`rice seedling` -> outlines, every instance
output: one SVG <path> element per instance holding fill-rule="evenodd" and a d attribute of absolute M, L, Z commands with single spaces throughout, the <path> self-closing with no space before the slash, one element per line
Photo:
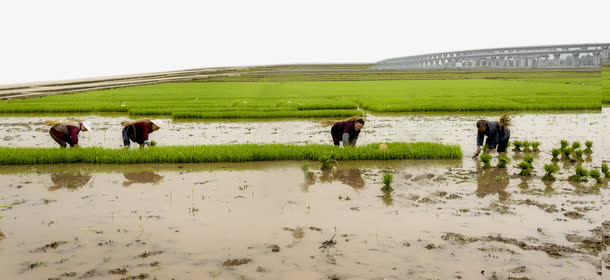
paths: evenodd
<path fill-rule="evenodd" d="M 528 147 L 530 147 L 531 143 L 530 141 L 522 141 L 523 151 L 525 152 L 529 152 L 532 150 Z"/>
<path fill-rule="evenodd" d="M 534 160 L 535 159 L 533 155 L 528 155 L 526 156 L 525 156 L 523 160 L 526 162 L 530 163 L 531 164 Z"/>
<path fill-rule="evenodd" d="M 463 156 L 459 145 L 451 145 L 421 142 L 409 143 L 396 142 L 392 143 L 386 143 L 388 150 L 379 150 L 380 143 L 359 146 L 348 149 L 343 149 L 330 145 L 305 145 L 271 144 L 210 145 L 190 146 L 158 146 L 153 149 L 133 150 L 94 148 L 66 149 L 50 148 L 18 148 L 0 147 L 0 165 L 76 163 L 123 164 L 156 163 L 189 163 L 212 162 L 235 162 L 289 160 L 311 160 L 318 161 L 322 159 L 347 160 L 387 160 L 410 159 L 459 159 Z"/>
<path fill-rule="evenodd" d="M 384 186 L 380 189 L 385 192 L 389 192 L 393 191 L 393 189 L 391 185 L 393 181 L 393 174 L 389 172 L 385 172 L 383 175 L 383 180 Z"/>
<path fill-rule="evenodd" d="M 157 145 L 157 142 L 153 140 L 150 142 L 151 147 L 153 147 Z"/>
<path fill-rule="evenodd" d="M 573 159 L 571 160 L 580 161 L 584 161 L 583 156 L 582 158 L 583 154 L 583 151 L 579 149 L 578 150 L 574 150 L 573 153 Z"/>
<path fill-rule="evenodd" d="M 577 141 L 576 141 L 572 143 L 572 149 L 575 150 L 579 149 L 581 147 L 581 143 Z"/>
<path fill-rule="evenodd" d="M 283 82 L 246 82 L 253 77 L 258 77 L 255 81 L 268 81 L 267 74 L 254 74 L 250 76 L 216 78 L 225 82 L 191 82 L 169 83 L 82 92 L 66 96 L 59 95 L 20 100 L 11 100 L 0 103 L 0 112 L 130 112 L 141 114 L 150 109 L 146 114 L 157 113 L 154 108 L 160 108 L 159 113 L 167 114 L 187 111 L 194 107 L 234 107 L 245 113 L 251 108 L 272 107 L 297 111 L 352 109 L 360 103 L 363 109 L 382 112 L 511 110 L 534 110 L 601 109 L 599 86 L 590 84 L 580 85 L 568 84 L 542 78 L 534 79 L 463 79 L 454 73 L 424 74 L 401 73 L 400 76 L 409 78 L 424 75 L 427 79 L 390 81 L 387 76 L 377 74 L 349 74 L 352 81 L 289 81 L 284 77 L 296 77 L 286 73 L 274 76 Z M 337 79 L 337 75 L 324 73 L 303 75 L 301 72 L 300 79 Z M 382 79 L 371 81 L 361 81 L 359 76 L 365 76 L 369 79 Z M 504 76 L 521 76 L 529 74 L 511 73 Z M 488 77 L 489 73 L 479 74 L 473 76 Z M 495 96 L 493 100 L 489 98 L 491 92 Z"/>
<path fill-rule="evenodd" d="M 562 149 L 563 154 L 562 156 L 562 160 L 567 161 L 568 161 L 572 158 L 569 157 L 572 155 L 573 151 L 571 148 L 566 148 Z"/>
<path fill-rule="evenodd" d="M 504 156 L 500 156 L 499 155 L 498 160 L 497 168 L 506 168 L 508 161 L 509 161 L 508 157 Z"/>
<path fill-rule="evenodd" d="M 545 174 L 542 178 L 542 180 L 549 181 L 554 181 L 556 180 L 552 173 L 559 171 L 559 166 L 558 166 L 554 164 L 546 164 L 544 167 L 545 172 L 546 172 Z"/>
<path fill-rule="evenodd" d="M 322 164 L 320 169 L 324 171 L 332 170 L 338 166 L 338 162 L 336 160 L 332 159 L 323 159 L 321 160 Z"/>
<path fill-rule="evenodd" d="M 531 142 L 532 150 L 535 152 L 541 151 L 539 149 L 539 147 L 541 143 L 542 142 L 536 141 L 532 141 L 534 142 Z"/>
<path fill-rule="evenodd" d="M 568 148 L 569 146 L 569 142 L 566 140 L 560 140 L 561 150 L 564 150 Z"/>
<path fill-rule="evenodd" d="M 514 146 L 513 151 L 517 152 L 521 152 L 522 151 L 521 148 L 523 146 L 523 142 L 522 141 L 518 141 L 516 140 L 512 142 L 513 148 Z"/>
<path fill-rule="evenodd" d="M 589 154 L 593 152 L 592 150 L 593 142 L 591 141 L 586 141 L 585 143 L 586 149 L 583 151 L 588 154 Z"/>
<path fill-rule="evenodd" d="M 530 163 L 526 161 L 523 161 L 519 163 L 518 166 L 521 170 L 519 174 L 519 175 L 524 176 L 530 176 L 533 170 L 533 165 Z"/>
<path fill-rule="evenodd" d="M 602 165 L 602 172 L 606 178 L 610 178 L 610 170 L 608 166 L 608 164 L 604 163 Z"/>
<path fill-rule="evenodd" d="M 569 177 L 568 180 L 575 182 L 585 182 L 587 181 L 587 177 L 589 174 L 589 173 L 586 169 L 581 166 L 576 166 L 575 170 L 575 174 Z"/>
<path fill-rule="evenodd" d="M 602 182 L 601 176 L 601 172 L 597 169 L 591 169 L 589 172 L 589 176 L 595 180 L 597 184 L 601 184 Z"/>
<path fill-rule="evenodd" d="M 557 161 L 559 160 L 558 156 L 560 155 L 561 151 L 560 149 L 555 148 L 553 149 L 552 150 L 552 161 Z"/>
<path fill-rule="evenodd" d="M 490 168 L 491 166 L 490 162 L 492 158 L 492 156 L 488 153 L 483 153 L 480 158 L 481 162 L 483 162 L 483 168 Z"/>

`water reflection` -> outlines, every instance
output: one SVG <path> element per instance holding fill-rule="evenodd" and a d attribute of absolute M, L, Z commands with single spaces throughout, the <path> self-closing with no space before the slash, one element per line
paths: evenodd
<path fill-rule="evenodd" d="M 151 184 L 155 185 L 161 182 L 164 177 L 164 176 L 159 175 L 154 172 L 150 171 L 145 171 L 141 172 L 137 172 L 125 173 L 123 174 L 126 180 L 122 185 L 125 187 L 128 187 L 135 183 L 147 184 Z"/>
<path fill-rule="evenodd" d="M 482 198 L 488 195 L 492 195 L 497 194 L 500 201 L 506 200 L 511 194 L 506 191 L 507 185 L 508 187 L 510 181 L 508 171 L 506 168 L 478 168 L 477 188 L 476 193 L 477 197 Z"/>
<path fill-rule="evenodd" d="M 324 182 L 328 182 L 339 181 L 350 186 L 355 189 L 359 189 L 364 188 L 365 182 L 362 176 L 362 173 L 360 169 L 337 169 L 330 171 L 323 171 L 319 181 Z"/>
<path fill-rule="evenodd" d="M 50 191 L 54 191 L 58 190 L 62 188 L 66 188 L 70 190 L 74 190 L 84 186 L 92 179 L 91 175 L 87 173 L 82 174 L 80 173 L 53 173 L 50 178 L 54 185 L 47 188 Z"/>

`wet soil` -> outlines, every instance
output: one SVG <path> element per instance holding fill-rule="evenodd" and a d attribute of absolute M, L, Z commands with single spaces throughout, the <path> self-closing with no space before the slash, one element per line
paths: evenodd
<path fill-rule="evenodd" d="M 333 144 L 328 128 L 321 127 L 317 120 L 270 120 L 258 121 L 238 120 L 234 122 L 209 121 L 195 122 L 177 122 L 170 119 L 164 119 L 164 127 L 151 135 L 151 139 L 156 141 L 159 145 L 197 145 L 220 144 L 271 143 L 311 144 Z M 453 114 L 438 115 L 416 114 L 381 116 L 371 116 L 359 137 L 359 145 L 375 142 L 412 141 L 424 141 L 460 144 L 466 156 L 473 154 L 476 147 L 476 131 L 474 123 L 479 119 L 495 120 L 498 116 L 488 112 L 477 115 L 472 113 L 463 115 Z M 604 107 L 602 111 L 566 113 L 517 113 L 513 115 L 513 126 L 511 130 L 511 140 L 542 141 L 541 150 L 547 153 L 559 144 L 559 140 L 565 139 L 571 142 L 591 140 L 594 144 L 591 160 L 597 161 L 601 159 L 610 160 L 610 137 L 604 135 L 610 119 L 610 107 Z M 0 119 L 0 146 L 19 147 L 57 147 L 48 134 L 49 128 L 42 123 L 48 119 L 64 119 L 70 116 L 20 117 L 7 116 Z M 122 147 L 121 129 L 120 122 L 130 118 L 117 116 L 78 116 L 93 122 L 93 131 L 81 133 L 79 142 L 83 147 L 98 146 L 112 148 Z"/>
<path fill-rule="evenodd" d="M 610 272 L 606 248 L 610 243 L 610 221 L 607 217 L 608 184 L 596 186 L 594 182 L 572 184 L 564 180 L 567 174 L 558 174 L 559 180 L 547 185 L 538 178 L 522 179 L 513 165 L 504 170 L 482 168 L 470 159 L 454 161 L 341 162 L 334 171 L 320 171 L 320 163 L 309 163 L 309 170 L 317 179 L 308 179 L 298 162 L 196 165 L 148 165 L 124 167 L 77 165 L 2 167 L 0 173 L 0 212 L 0 226 L 7 237 L 0 241 L 0 270 L 7 279 L 188 279 L 194 278 L 249 279 L 595 279 Z M 393 192 L 381 192 L 383 172 L 394 172 Z M 582 215 L 575 219 L 565 216 L 573 212 Z M 535 172 L 543 172 L 537 164 Z"/>

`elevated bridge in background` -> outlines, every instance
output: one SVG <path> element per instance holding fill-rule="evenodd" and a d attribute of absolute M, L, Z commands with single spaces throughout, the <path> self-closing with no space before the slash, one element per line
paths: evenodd
<path fill-rule="evenodd" d="M 512 68 L 550 69 L 555 68 L 599 68 L 603 62 L 610 61 L 609 53 L 610 43 L 603 43 L 599 44 L 578 44 L 517 47 L 471 50 L 437 53 L 393 58 L 380 61 L 370 69 L 377 70 L 411 70 L 487 68 L 507 69 Z"/>

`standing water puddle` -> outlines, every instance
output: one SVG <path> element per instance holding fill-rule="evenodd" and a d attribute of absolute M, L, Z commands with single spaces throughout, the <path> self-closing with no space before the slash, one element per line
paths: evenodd
<path fill-rule="evenodd" d="M 0 241 L 0 268 L 4 279 L 128 279 L 209 279 L 480 279 L 518 277 L 533 279 L 597 279 L 602 271 L 609 272 L 601 262 L 602 236 L 608 237 L 610 222 L 606 220 L 608 185 L 572 184 L 562 180 L 547 185 L 537 178 L 522 180 L 513 166 L 506 170 L 467 168 L 459 161 L 440 161 L 341 162 L 337 170 L 322 172 L 316 163 L 311 163 L 312 175 L 305 175 L 298 162 L 270 162 L 266 163 L 114 166 L 70 165 L 3 167 L 0 171 L 0 206 L 0 228 L 7 237 Z M 380 190 L 382 173 L 394 172 L 393 193 L 387 195 Z"/>

